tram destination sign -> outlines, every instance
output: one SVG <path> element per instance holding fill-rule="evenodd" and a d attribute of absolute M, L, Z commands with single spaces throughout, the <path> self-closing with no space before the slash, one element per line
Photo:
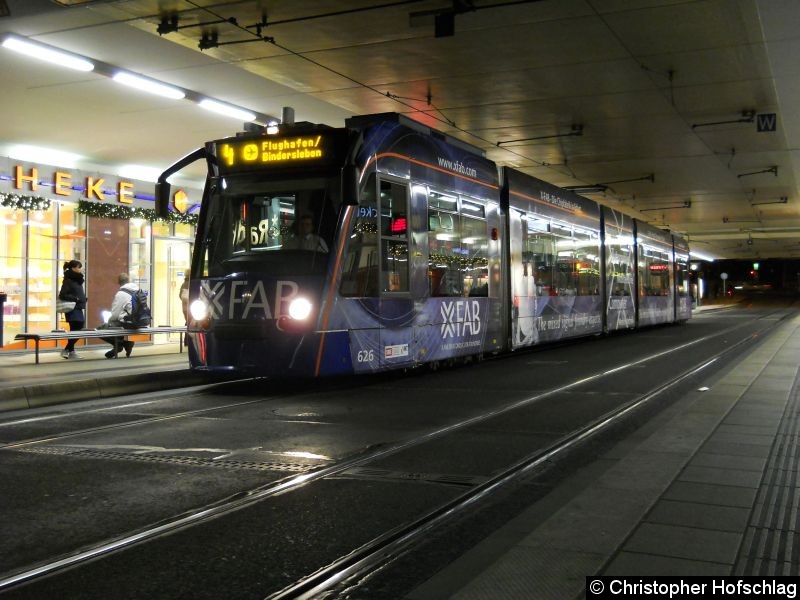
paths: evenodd
<path fill-rule="evenodd" d="M 217 141 L 216 152 L 221 173 L 273 169 L 298 168 L 315 168 L 332 166 L 343 162 L 346 139 L 346 131 L 330 129 L 330 130 L 306 132 L 279 136 L 263 136 Z"/>

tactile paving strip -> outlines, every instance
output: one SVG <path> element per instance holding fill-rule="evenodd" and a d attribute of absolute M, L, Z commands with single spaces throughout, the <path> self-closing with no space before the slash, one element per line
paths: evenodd
<path fill-rule="evenodd" d="M 800 528 L 798 521 L 800 506 L 800 490 L 798 486 L 798 465 L 800 456 L 800 388 L 795 380 L 787 408 L 778 430 L 768 461 L 734 570 L 734 574 L 771 576 L 790 575 L 800 575 Z"/>

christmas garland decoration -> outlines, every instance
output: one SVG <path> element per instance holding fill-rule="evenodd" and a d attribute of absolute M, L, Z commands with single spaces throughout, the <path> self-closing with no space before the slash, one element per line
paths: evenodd
<path fill-rule="evenodd" d="M 77 212 L 91 217 L 121 219 L 127 220 L 136 218 L 151 221 L 162 221 L 197 225 L 198 215 L 169 212 L 166 218 L 157 217 L 154 209 L 146 209 L 138 207 L 130 207 L 117 204 L 104 204 L 82 200 L 78 202 Z"/>
<path fill-rule="evenodd" d="M 356 222 L 353 231 L 357 234 L 376 234 L 378 231 L 377 225 L 375 222 L 371 222 L 364 220 L 360 220 Z"/>
<path fill-rule="evenodd" d="M 430 253 L 429 258 L 430 263 L 437 266 L 446 265 L 447 268 L 453 268 L 463 270 L 469 270 L 488 267 L 488 259 L 484 257 L 468 257 L 442 254 L 438 253 Z"/>
<path fill-rule="evenodd" d="M 127 220 L 135 218 L 143 219 L 151 222 L 156 220 L 197 225 L 198 216 L 194 214 L 183 214 L 171 211 L 164 219 L 157 217 L 153 209 L 105 204 L 80 200 L 76 209 L 78 213 L 93 217 L 123 219 Z M 52 200 L 44 197 L 4 193 L 0 192 L 0 206 L 16 210 L 39 211 L 48 211 L 52 205 Z"/>
<path fill-rule="evenodd" d="M 52 203 L 50 199 L 39 197 L 14 194 L 0 193 L 0 206 L 11 208 L 15 210 L 19 209 L 24 210 L 45 211 L 49 209 Z"/>

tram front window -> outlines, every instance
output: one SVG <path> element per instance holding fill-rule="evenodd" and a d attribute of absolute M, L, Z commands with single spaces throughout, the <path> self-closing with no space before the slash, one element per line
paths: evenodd
<path fill-rule="evenodd" d="M 336 223 L 334 206 L 326 182 L 316 181 L 317 185 L 270 191 L 225 185 L 220 194 L 211 196 L 205 221 L 205 230 L 201 241 L 205 249 L 204 273 L 210 276 L 223 276 L 234 272 L 252 270 L 288 273 L 323 272 L 326 266 Z"/>

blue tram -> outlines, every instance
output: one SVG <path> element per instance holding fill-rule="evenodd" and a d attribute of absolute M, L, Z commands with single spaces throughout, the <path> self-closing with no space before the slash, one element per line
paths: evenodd
<path fill-rule="evenodd" d="M 163 172 L 157 186 L 157 211 L 163 215 L 170 209 L 169 176 L 197 159 L 207 161 L 208 177 L 199 214 L 190 285 L 189 355 L 193 369 L 305 376 L 374 372 L 516 350 L 541 343 L 689 319 L 692 308 L 687 274 L 689 250 L 684 239 L 515 170 L 498 167 L 479 150 L 403 116 L 389 113 L 350 118 L 343 129 L 302 123 L 281 126 L 276 134 L 247 134 L 210 142 Z"/>

